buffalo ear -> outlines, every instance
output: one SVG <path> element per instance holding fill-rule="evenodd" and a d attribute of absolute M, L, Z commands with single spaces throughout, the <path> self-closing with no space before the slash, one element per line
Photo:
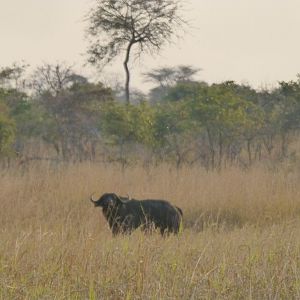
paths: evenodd
<path fill-rule="evenodd" d="M 114 196 L 118 204 L 123 204 L 124 202 L 125 201 L 121 200 L 119 196 L 115 194 L 114 195 Z"/>

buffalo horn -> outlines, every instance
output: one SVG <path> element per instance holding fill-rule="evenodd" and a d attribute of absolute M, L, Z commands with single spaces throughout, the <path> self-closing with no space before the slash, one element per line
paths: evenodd
<path fill-rule="evenodd" d="M 95 203 L 96 202 L 93 198 L 93 194 L 95 193 L 91 194 L 90 199 L 91 202 Z"/>

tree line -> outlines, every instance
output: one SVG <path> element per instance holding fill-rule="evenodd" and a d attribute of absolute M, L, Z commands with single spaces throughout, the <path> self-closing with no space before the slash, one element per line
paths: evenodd
<path fill-rule="evenodd" d="M 73 162 L 89 160 L 94 161 L 117 162 L 125 166 L 140 161 L 145 164 L 172 163 L 178 167 L 198 164 L 208 169 L 218 169 L 233 165 L 248 167 L 259 161 L 279 162 L 288 159 L 296 159 L 299 151 L 296 146 L 299 135 L 300 119 L 300 75 L 294 80 L 286 82 L 279 82 L 277 87 L 270 90 L 256 90 L 246 84 L 238 84 L 233 81 L 210 84 L 194 79 L 199 70 L 191 66 L 183 66 L 155 69 L 145 74 L 145 80 L 151 80 L 154 86 L 148 94 L 138 93 L 132 96 L 130 104 L 126 101 L 128 96 L 125 90 L 116 90 L 99 83 L 92 82 L 82 75 L 75 72 L 71 66 L 64 64 L 45 64 L 36 68 L 32 74 L 25 76 L 27 66 L 20 64 L 0 68 L 0 154 L 3 162 L 22 161 L 33 159 L 44 159 Z"/>

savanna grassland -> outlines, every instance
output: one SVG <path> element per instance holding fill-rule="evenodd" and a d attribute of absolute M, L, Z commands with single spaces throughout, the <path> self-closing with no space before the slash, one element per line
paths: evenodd
<path fill-rule="evenodd" d="M 196 167 L 177 170 L 164 165 L 149 169 L 138 167 L 121 170 L 110 165 L 84 164 L 51 167 L 44 164 L 29 166 L 27 170 L 13 169 L 1 172 L 0 191 L 0 299 L 300 299 L 300 172 L 286 168 L 271 171 L 259 166 L 246 171 L 234 168 L 218 172 L 208 172 Z M 158 234 L 145 235 L 138 231 L 131 235 L 113 238 L 100 210 L 95 208 L 88 200 L 91 193 L 95 192 L 95 196 L 111 191 L 137 198 L 164 198 L 181 207 L 184 213 L 184 227 L 180 235 L 163 238 Z"/>

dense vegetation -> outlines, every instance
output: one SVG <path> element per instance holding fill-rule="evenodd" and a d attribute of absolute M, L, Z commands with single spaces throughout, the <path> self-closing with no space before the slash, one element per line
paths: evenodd
<path fill-rule="evenodd" d="M 213 169 L 235 164 L 247 167 L 258 161 L 271 161 L 296 160 L 298 153 L 293 145 L 299 136 L 300 114 L 300 76 L 289 82 L 279 82 L 278 86 L 271 90 L 256 90 L 246 85 L 238 84 L 232 81 L 210 84 L 193 80 L 193 75 L 198 72 L 193 67 L 185 66 L 158 69 L 145 74 L 146 79 L 154 81 L 155 86 L 148 95 L 132 94 L 132 104 L 126 104 L 124 100 L 124 92 L 107 87 L 100 83 L 91 82 L 83 76 L 75 73 L 72 68 L 64 64 L 39 66 L 32 74 L 25 77 L 26 66 L 18 64 L 0 69 L 0 150 L 2 161 L 11 163 L 13 157 L 22 162 L 35 159 L 44 159 L 56 161 L 73 161 L 95 160 L 120 162 L 124 166 L 134 163 L 139 160 L 148 165 L 164 161 L 175 164 L 179 167 L 185 164 L 191 165 L 198 164 L 208 169 Z"/>

